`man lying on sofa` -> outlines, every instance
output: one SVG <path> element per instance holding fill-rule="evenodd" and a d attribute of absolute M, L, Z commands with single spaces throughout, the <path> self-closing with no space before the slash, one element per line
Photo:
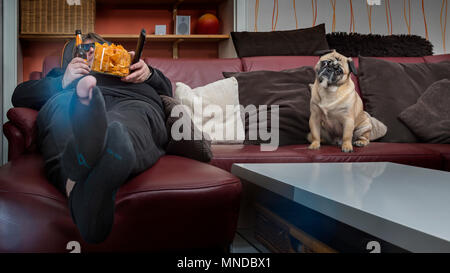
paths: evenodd
<path fill-rule="evenodd" d="M 77 57 L 72 59 L 65 70 L 56 67 L 43 79 L 24 82 L 17 86 L 12 97 L 12 102 L 15 107 L 27 107 L 39 110 L 37 119 L 38 145 L 45 162 L 45 170 L 49 180 L 61 191 L 67 195 L 72 218 L 84 240 L 90 243 L 99 243 L 106 239 L 113 225 L 115 196 L 118 189 L 130 175 L 135 175 L 149 168 L 165 153 L 163 148 L 168 140 L 163 106 L 159 95 L 172 96 L 172 89 L 170 81 L 160 71 L 145 64 L 142 59 L 130 67 L 131 73 L 123 78 L 101 74 L 91 74 L 90 66 L 94 58 L 93 42 L 107 42 L 94 32 L 84 36 L 83 45 L 88 50 L 87 61 Z M 132 59 L 135 52 L 130 52 Z"/>

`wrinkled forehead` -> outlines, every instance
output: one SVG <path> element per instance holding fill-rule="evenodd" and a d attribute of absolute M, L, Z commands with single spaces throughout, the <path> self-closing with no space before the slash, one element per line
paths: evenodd
<path fill-rule="evenodd" d="M 336 61 L 341 63 L 345 63 L 347 60 L 348 59 L 344 56 L 336 52 L 332 52 L 325 55 L 320 58 L 320 61 L 329 60 Z"/>

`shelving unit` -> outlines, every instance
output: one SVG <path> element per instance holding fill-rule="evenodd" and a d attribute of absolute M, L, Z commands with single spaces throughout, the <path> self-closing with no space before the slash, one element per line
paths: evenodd
<path fill-rule="evenodd" d="M 221 3 L 226 1 L 228 0 L 129 0 L 125 1 L 121 0 L 96 0 L 96 3 L 100 5 L 114 5 L 119 6 L 140 5 L 175 5 L 183 3 L 184 4 L 200 4 L 211 3 L 216 4 Z"/>
<path fill-rule="evenodd" d="M 166 9 L 171 13 L 174 24 L 180 7 L 184 8 L 189 7 L 191 8 L 196 7 L 200 8 L 206 5 L 219 7 L 231 0 L 129 0 L 125 1 L 121 0 L 96 0 L 96 9 L 134 9 L 138 8 L 143 9 Z M 177 60 L 178 56 L 178 45 L 185 42 L 196 43 L 196 42 L 215 43 L 219 44 L 221 42 L 229 40 L 230 34 L 204 35 L 195 34 L 189 35 L 177 35 L 173 34 L 163 35 L 157 35 L 151 34 L 146 36 L 147 41 L 156 42 L 167 42 L 172 44 L 172 57 Z M 44 41 L 49 42 L 63 42 L 73 38 L 73 34 L 61 34 L 42 33 L 38 34 L 23 34 L 19 35 L 19 40 L 30 42 L 40 42 Z M 105 39 L 116 43 L 137 41 L 138 37 L 138 34 L 116 34 L 98 33 Z M 229 26 L 224 31 L 229 34 Z"/>
<path fill-rule="evenodd" d="M 146 35 L 146 40 L 158 42 L 177 42 L 181 41 L 194 42 L 217 42 L 229 39 L 230 35 L 226 34 L 210 35 L 175 35 L 171 34 L 169 35 Z M 74 38 L 74 35 L 62 35 L 40 34 L 28 34 L 19 36 L 20 40 L 33 41 L 65 41 Z M 100 34 L 104 39 L 112 41 L 133 41 L 138 39 L 139 35 L 127 34 Z"/>
<path fill-rule="evenodd" d="M 172 11 L 172 21 L 175 23 L 178 10 L 181 5 L 186 6 L 194 6 L 204 4 L 214 5 L 218 6 L 227 1 L 233 1 L 231 0 L 129 0 L 125 1 L 121 0 L 96 0 L 97 7 L 108 6 L 108 7 L 121 8 L 137 6 L 149 8 L 157 6 L 160 7 L 164 6 Z M 178 45 L 182 42 L 219 42 L 228 40 L 231 36 L 228 34 L 206 35 L 200 35 L 196 34 L 190 35 L 180 35 L 171 34 L 167 35 L 147 35 L 145 39 L 155 42 L 172 42 L 172 56 L 174 59 L 178 59 Z M 139 35 L 105 34 L 101 36 L 110 41 L 128 41 L 137 39 Z"/>
<path fill-rule="evenodd" d="M 221 35 L 146 35 L 146 40 L 154 42 L 172 42 L 172 55 L 174 59 L 178 59 L 178 47 L 179 43 L 184 42 L 217 42 L 224 41 L 229 39 L 229 34 L 223 34 Z M 47 34 L 43 35 L 41 34 L 37 35 L 31 34 L 26 35 L 20 35 L 19 38 L 25 41 L 65 41 L 73 39 L 73 35 L 53 35 Z M 109 41 L 118 43 L 122 42 L 131 41 L 137 41 L 139 35 L 123 34 L 100 34 L 103 38 Z"/>

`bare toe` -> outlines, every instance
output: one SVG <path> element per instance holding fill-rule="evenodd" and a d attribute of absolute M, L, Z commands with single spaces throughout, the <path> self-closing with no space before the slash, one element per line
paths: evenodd
<path fill-rule="evenodd" d="M 88 75 L 90 76 L 86 76 L 79 81 L 76 89 L 77 95 L 80 100 L 80 102 L 86 105 L 89 105 L 89 103 L 92 97 L 92 88 L 96 86 L 96 78 L 92 76 Z"/>

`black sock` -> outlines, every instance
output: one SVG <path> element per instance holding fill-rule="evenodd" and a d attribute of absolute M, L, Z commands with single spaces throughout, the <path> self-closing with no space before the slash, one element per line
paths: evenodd
<path fill-rule="evenodd" d="M 111 231 L 114 220 L 115 196 L 118 189 L 126 180 L 129 176 L 133 168 L 136 159 L 134 150 L 130 139 L 128 133 L 120 123 L 114 122 L 108 126 L 105 150 L 85 181 L 81 181 L 76 183 L 69 197 L 69 206 L 72 217 L 80 232 L 84 240 L 89 243 L 99 243 L 105 240 Z"/>
<path fill-rule="evenodd" d="M 88 106 L 81 103 L 75 92 L 71 100 L 69 112 L 74 138 L 69 141 L 63 154 L 62 159 L 62 164 L 65 174 L 73 181 L 84 181 L 90 171 L 102 154 L 104 148 L 107 123 L 105 104 L 102 94 L 98 87 L 94 87 L 92 91 L 92 98 Z"/>

